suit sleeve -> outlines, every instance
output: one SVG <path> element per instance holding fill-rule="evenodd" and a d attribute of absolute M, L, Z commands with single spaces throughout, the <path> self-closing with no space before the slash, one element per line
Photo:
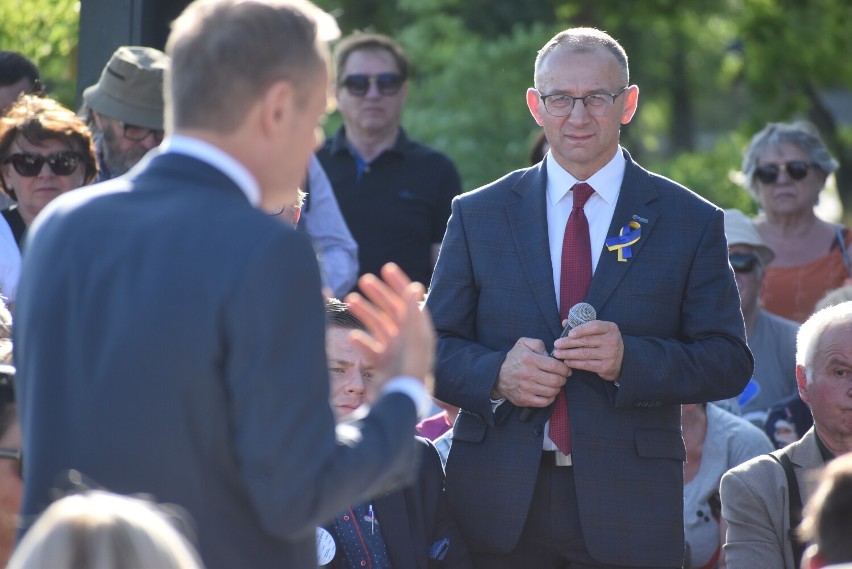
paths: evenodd
<path fill-rule="evenodd" d="M 721 480 L 720 490 L 722 505 L 722 515 L 728 524 L 726 542 L 724 546 L 728 569 L 749 569 L 760 567 L 792 568 L 792 550 L 788 539 L 780 540 L 789 524 L 784 522 L 788 517 L 786 482 L 782 480 L 784 473 L 769 471 L 774 465 L 761 461 L 752 461 L 747 468 L 736 468 L 726 473 Z"/>
<path fill-rule="evenodd" d="M 412 442 L 416 417 L 415 405 L 408 396 L 399 393 L 383 396 L 363 421 L 359 438 L 340 445 L 335 436 L 335 424 L 329 402 L 329 384 L 324 346 L 325 320 L 318 268 L 307 237 L 289 230 L 275 233 L 255 247 L 245 265 L 227 306 L 223 335 L 225 358 L 223 365 L 231 406 L 229 420 L 232 426 L 233 445 L 248 496 L 264 529 L 277 537 L 305 537 L 346 506 L 366 500 L 380 490 L 412 482 L 417 471 L 417 450 Z"/>
<path fill-rule="evenodd" d="M 477 337 L 477 308 L 479 304 L 479 292 L 474 276 L 474 272 L 465 230 L 465 224 L 460 201 L 457 197 L 452 203 L 452 211 L 433 276 L 427 303 L 439 336 L 436 361 L 436 374 L 435 397 L 479 415 L 493 424 L 490 396 L 507 352 L 491 350 L 472 340 Z"/>
<path fill-rule="evenodd" d="M 729 398 L 740 393 L 752 375 L 754 365 L 752 355 L 746 343 L 738 290 L 728 262 L 722 212 L 717 210 L 706 220 L 696 249 L 683 259 L 690 265 L 679 305 L 670 308 L 679 311 L 678 326 L 668 334 L 639 336 L 623 335 L 624 355 L 616 406 L 655 406 L 674 403 L 698 403 Z"/>

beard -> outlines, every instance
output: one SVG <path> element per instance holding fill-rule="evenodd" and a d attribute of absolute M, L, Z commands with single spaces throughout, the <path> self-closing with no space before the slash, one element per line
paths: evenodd
<path fill-rule="evenodd" d="M 111 177 L 117 177 L 123 175 L 128 171 L 148 152 L 147 148 L 136 144 L 125 150 L 120 147 L 119 142 L 119 136 L 123 138 L 123 134 L 116 134 L 116 129 L 107 127 L 101 133 L 102 141 L 101 148 L 103 165 Z"/>

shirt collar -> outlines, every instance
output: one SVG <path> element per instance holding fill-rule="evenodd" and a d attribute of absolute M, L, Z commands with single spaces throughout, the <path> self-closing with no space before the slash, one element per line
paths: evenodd
<path fill-rule="evenodd" d="M 345 131 L 345 127 L 341 126 L 331 140 L 331 144 L 329 149 L 331 154 L 337 154 L 341 152 L 345 152 L 354 156 L 356 154 L 355 150 L 351 148 L 346 138 Z M 403 155 L 409 143 L 409 139 L 401 125 L 398 130 L 398 134 L 393 146 L 383 151 L 383 153 L 390 152 Z"/>
<path fill-rule="evenodd" d="M 261 200 L 261 191 L 257 181 L 247 168 L 232 156 L 221 149 L 203 140 L 188 136 L 175 134 L 166 138 L 160 146 L 162 153 L 174 153 L 183 154 L 197 159 L 219 170 L 231 179 L 245 195 L 251 205 L 258 207 Z"/>
<path fill-rule="evenodd" d="M 606 203 L 612 204 L 617 200 L 626 167 L 626 161 L 620 147 L 618 147 L 612 159 L 587 180 L 579 180 L 561 167 L 556 161 L 551 152 L 546 155 L 545 164 L 548 182 L 547 191 L 551 204 L 555 204 L 564 198 L 576 183 L 586 181 Z"/>

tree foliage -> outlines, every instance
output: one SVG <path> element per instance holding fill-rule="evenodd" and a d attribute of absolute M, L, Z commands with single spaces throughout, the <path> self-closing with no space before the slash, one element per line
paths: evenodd
<path fill-rule="evenodd" d="M 344 34 L 359 29 L 385 33 L 399 39 L 411 56 L 415 72 L 404 122 L 411 135 L 447 153 L 457 162 L 468 190 L 527 165 L 528 151 L 538 129 L 525 106 L 524 92 L 531 84 L 534 53 L 558 30 L 577 25 L 599 26 L 621 41 L 630 56 L 631 81 L 640 87 L 640 108 L 632 123 L 623 129 L 622 141 L 641 163 L 687 185 L 719 205 L 755 211 L 752 201 L 733 179 L 749 137 L 768 121 L 788 121 L 806 117 L 815 123 L 841 165 L 836 184 L 848 212 L 852 210 L 852 119 L 841 120 L 826 104 L 828 95 L 849 97 L 852 86 L 852 2 L 845 0 L 649 0 L 627 4 L 620 0 L 538 0 L 529 3 L 512 0 L 316 0 L 337 16 Z M 74 102 L 79 1 L 75 0 L 23 0 L 23 5 L 0 1 L 0 48 L 20 51 L 38 63 L 54 96 L 70 107 Z M 334 115 L 325 126 L 329 133 L 341 122 Z"/>
<path fill-rule="evenodd" d="M 22 2 L 0 1 L 0 49 L 19 52 L 31 59 L 39 68 L 49 94 L 73 110 L 75 103 L 76 69 L 80 1 L 76 0 L 23 0 Z"/>
<path fill-rule="evenodd" d="M 321 0 L 320 4 L 335 10 L 345 34 L 357 29 L 370 29 L 397 37 L 409 51 L 417 72 L 404 121 L 412 135 L 447 152 L 458 162 L 466 187 L 470 189 L 526 164 L 529 147 L 537 129 L 524 104 L 524 90 L 531 84 L 534 53 L 557 31 L 569 26 L 586 25 L 603 28 L 621 41 L 630 56 L 632 82 L 640 86 L 640 107 L 634 122 L 623 130 L 622 141 L 642 163 L 683 183 L 722 206 L 755 211 L 750 197 L 733 179 L 749 137 L 768 121 L 786 121 L 807 117 L 815 122 L 843 166 L 837 182 L 842 196 L 852 195 L 851 173 L 852 133 L 824 111 L 819 95 L 826 89 L 852 87 L 852 33 L 852 4 L 847 0 L 690 0 L 648 0 L 631 4 L 629 11 L 621 0 L 515 2 L 508 0 Z"/>

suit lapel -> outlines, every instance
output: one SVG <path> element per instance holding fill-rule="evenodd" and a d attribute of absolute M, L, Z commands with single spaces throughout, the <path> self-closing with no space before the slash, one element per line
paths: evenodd
<path fill-rule="evenodd" d="M 625 173 L 615 210 L 608 233 L 607 238 L 618 235 L 622 227 L 636 216 L 641 226 L 641 237 L 637 243 L 631 246 L 633 257 L 625 262 L 619 262 L 617 252 L 608 250 L 605 245 L 598 262 L 588 294 L 588 301 L 600 313 L 607 301 L 616 289 L 628 269 L 635 263 L 641 263 L 641 251 L 655 225 L 659 214 L 647 204 L 657 198 L 657 192 L 647 172 L 633 162 L 629 154 L 624 151 L 627 162 Z"/>
<path fill-rule="evenodd" d="M 561 328 L 554 287 L 547 228 L 546 193 L 546 171 L 543 163 L 531 168 L 522 176 L 513 190 L 517 198 L 506 205 L 506 209 L 510 228 L 521 266 L 542 316 L 552 331 L 554 337 L 558 337 L 561 332 Z"/>
<path fill-rule="evenodd" d="M 416 567 L 415 545 L 412 540 L 412 529 L 410 525 L 410 517 L 406 505 L 404 493 L 411 489 L 403 491 L 398 491 L 376 498 L 374 504 L 376 515 L 381 526 L 382 535 L 393 567 L 403 569 Z"/>

